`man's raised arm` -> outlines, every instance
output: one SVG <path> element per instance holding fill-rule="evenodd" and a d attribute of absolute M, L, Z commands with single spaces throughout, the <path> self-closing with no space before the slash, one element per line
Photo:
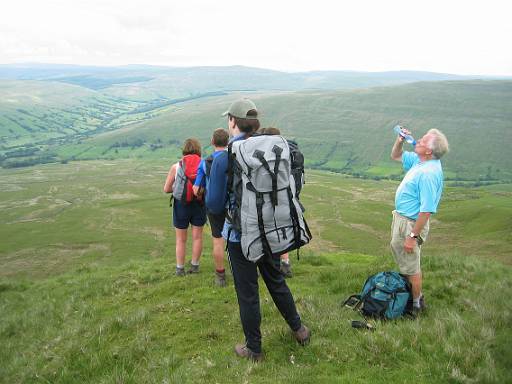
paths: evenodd
<path fill-rule="evenodd" d="M 403 141 L 404 141 L 403 137 L 399 136 L 397 136 L 397 138 L 392 148 L 391 155 L 391 159 L 395 160 L 396 161 L 400 161 L 402 160 L 403 146 Z"/>

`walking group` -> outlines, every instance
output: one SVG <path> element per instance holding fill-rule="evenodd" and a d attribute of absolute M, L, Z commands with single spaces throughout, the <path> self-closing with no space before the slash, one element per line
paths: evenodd
<path fill-rule="evenodd" d="M 201 160 L 201 144 L 191 137 L 184 142 L 182 159 L 170 167 L 164 186 L 164 192 L 172 193 L 173 223 L 176 233 L 176 276 L 198 273 L 203 245 L 203 228 L 208 219 L 212 234 L 215 284 L 221 287 L 226 286 L 224 254 L 226 248 L 239 305 L 240 317 L 245 339 L 244 343 L 234 346 L 237 356 L 255 361 L 263 360 L 260 329 L 261 317 L 257 276 L 261 276 L 276 306 L 289 327 L 295 340 L 301 345 L 309 344 L 312 331 L 303 323 L 285 279 L 292 276 L 288 253 L 309 243 L 312 237 L 304 216 L 304 207 L 300 201 L 300 194 L 304 179 L 304 159 L 296 143 L 283 137 L 278 128 L 260 128 L 259 111 L 250 99 L 241 99 L 234 102 L 223 115 L 227 117 L 227 130 L 218 127 L 212 134 L 213 153 Z M 397 190 L 393 215 L 391 248 L 401 273 L 411 284 L 414 311 L 419 314 L 425 307 L 420 262 L 421 246 L 428 234 L 430 215 L 436 212 L 443 188 L 443 175 L 440 159 L 448 150 L 447 138 L 438 130 L 432 129 L 416 143 L 414 152 L 403 152 L 403 137 L 399 135 L 393 146 L 391 156 L 394 160 L 401 161 L 407 173 Z M 189 226 L 192 232 L 192 253 L 189 268 L 185 269 L 186 246 Z"/>

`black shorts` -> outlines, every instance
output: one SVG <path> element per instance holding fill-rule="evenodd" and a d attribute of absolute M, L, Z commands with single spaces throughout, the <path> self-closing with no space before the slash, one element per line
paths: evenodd
<path fill-rule="evenodd" d="M 193 201 L 193 202 L 187 204 L 175 199 L 173 201 L 173 224 L 175 228 L 180 229 L 187 229 L 190 224 L 194 226 L 204 226 L 206 222 L 206 208 L 204 204 Z"/>
<path fill-rule="evenodd" d="M 225 216 L 224 212 L 220 214 L 215 214 L 208 212 L 207 214 L 211 229 L 212 237 L 217 238 L 221 238 L 225 219 Z"/>

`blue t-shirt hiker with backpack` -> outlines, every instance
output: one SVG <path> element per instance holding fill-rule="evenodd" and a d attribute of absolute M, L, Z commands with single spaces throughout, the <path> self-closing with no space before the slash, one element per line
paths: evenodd
<path fill-rule="evenodd" d="M 224 264 L 224 254 L 225 244 L 222 235 L 222 231 L 225 219 L 224 209 L 215 213 L 208 209 L 210 200 L 212 193 L 215 197 L 216 190 L 212 190 L 210 186 L 212 182 L 211 173 L 211 169 L 214 162 L 222 161 L 222 158 L 227 156 L 226 148 L 229 140 L 229 134 L 225 129 L 219 128 L 213 131 L 211 142 L 214 148 L 214 152 L 206 158 L 202 160 L 199 167 L 194 185 L 193 190 L 196 195 L 200 195 L 202 190 L 207 209 L 207 214 L 210 225 L 212 237 L 213 247 L 212 253 L 215 266 L 215 282 L 218 287 L 226 287 L 226 278 Z M 213 185 L 225 183 L 225 176 L 216 172 L 216 177 L 220 177 L 220 180 L 213 180 Z"/>

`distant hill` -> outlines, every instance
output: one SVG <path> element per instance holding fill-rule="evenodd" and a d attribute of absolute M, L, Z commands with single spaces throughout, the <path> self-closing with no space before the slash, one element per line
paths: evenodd
<path fill-rule="evenodd" d="M 378 72 L 332 71 L 319 71 L 291 73 L 272 70 L 239 66 L 215 67 L 168 67 L 141 65 L 132 65 L 117 67 L 103 67 L 39 64 L 19 64 L 17 65 L 0 65 L 0 79 L 33 80 L 56 81 L 78 85 L 95 90 L 101 90 L 110 95 L 144 101 L 166 98 L 174 98 L 214 91 L 292 91 L 312 89 L 346 89 L 401 84 L 420 81 L 436 81 L 474 79 L 479 76 L 462 76 L 447 74 L 412 71 Z"/>

